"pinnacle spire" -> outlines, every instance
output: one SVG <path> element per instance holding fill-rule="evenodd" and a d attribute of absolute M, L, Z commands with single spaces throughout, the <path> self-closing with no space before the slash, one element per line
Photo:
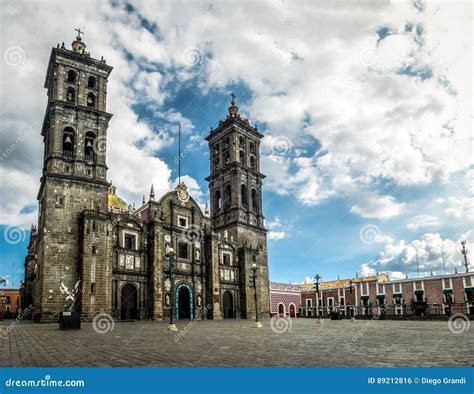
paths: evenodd
<path fill-rule="evenodd" d="M 149 196 L 150 200 L 154 200 L 155 199 L 155 195 L 154 188 L 153 184 L 151 184 L 150 194 Z"/>

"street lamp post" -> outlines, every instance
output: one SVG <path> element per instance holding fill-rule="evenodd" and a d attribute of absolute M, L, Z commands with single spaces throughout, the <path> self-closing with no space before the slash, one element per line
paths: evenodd
<path fill-rule="evenodd" d="M 0 321 L 3 320 L 4 306 L 4 300 L 5 298 L 4 293 L 2 290 L 2 294 L 0 297 Z M 0 284 L 2 284 L 5 286 L 7 285 L 7 281 L 6 278 L 0 277 Z"/>
<path fill-rule="evenodd" d="M 319 290 L 320 280 L 323 278 L 318 274 L 316 274 L 314 278 L 315 280 L 316 301 L 316 315 L 317 319 L 316 322 L 317 324 L 321 324 L 322 322 L 321 317 L 320 319 L 319 304 Z"/>
<path fill-rule="evenodd" d="M 355 322 L 354 311 L 354 305 L 352 305 L 350 309 L 351 321 Z M 351 279 L 349 282 L 349 292 L 352 296 L 353 288 L 353 282 Z"/>
<path fill-rule="evenodd" d="M 256 263 L 253 263 L 251 267 L 252 271 L 252 286 L 254 290 L 255 313 L 255 328 L 261 328 L 262 326 L 261 322 L 259 321 L 258 314 L 258 305 L 257 290 L 256 285 L 257 267 Z"/>
<path fill-rule="evenodd" d="M 466 240 L 461 240 L 462 249 L 462 253 L 464 257 L 465 269 L 467 274 L 469 271 L 469 264 L 467 258 L 468 251 L 466 248 Z"/>
<path fill-rule="evenodd" d="M 179 331 L 173 321 L 174 308 L 173 308 L 175 300 L 174 291 L 174 281 L 173 272 L 174 268 L 173 266 L 174 261 L 173 260 L 175 256 L 174 249 L 171 247 L 169 247 L 166 252 L 165 257 L 168 259 L 169 267 L 170 293 L 170 311 L 169 324 L 167 330 L 172 331 Z"/>

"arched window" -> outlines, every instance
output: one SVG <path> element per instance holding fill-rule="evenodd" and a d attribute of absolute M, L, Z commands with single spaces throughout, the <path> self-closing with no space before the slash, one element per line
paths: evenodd
<path fill-rule="evenodd" d="M 214 155 L 218 155 L 219 153 L 219 145 L 217 142 L 214 146 Z"/>
<path fill-rule="evenodd" d="M 69 102 L 75 102 L 75 89 L 71 87 L 68 87 L 67 89 L 66 100 Z"/>
<path fill-rule="evenodd" d="M 225 208 L 231 204 L 232 200 L 232 193 L 231 186 L 229 185 L 227 185 L 224 190 L 224 206 Z"/>
<path fill-rule="evenodd" d="M 224 162 L 225 164 L 229 164 L 230 162 L 230 154 L 227 150 L 227 152 L 225 152 L 224 157 Z"/>
<path fill-rule="evenodd" d="M 70 83 L 75 83 L 76 78 L 76 74 L 75 71 L 71 70 L 68 73 L 67 82 Z"/>
<path fill-rule="evenodd" d="M 224 148 L 228 148 L 230 143 L 230 138 L 228 137 L 227 136 L 224 140 Z"/>
<path fill-rule="evenodd" d="M 242 150 L 240 150 L 239 153 L 239 159 L 241 164 L 244 165 L 245 165 L 245 152 Z"/>
<path fill-rule="evenodd" d="M 84 153 L 86 162 L 87 161 L 93 161 L 94 157 L 94 143 L 96 136 L 97 135 L 93 132 L 91 131 L 87 131 L 85 136 Z"/>
<path fill-rule="evenodd" d="M 241 201 L 244 206 L 248 206 L 248 194 L 246 185 L 242 184 L 241 187 Z"/>
<path fill-rule="evenodd" d="M 250 158 L 250 165 L 252 170 L 255 170 L 256 168 L 256 163 L 255 158 L 256 157 L 252 156 Z"/>
<path fill-rule="evenodd" d="M 214 167 L 215 171 L 218 171 L 219 169 L 219 160 L 217 157 L 214 161 Z"/>
<path fill-rule="evenodd" d="M 249 147 L 251 153 L 255 153 L 255 144 L 252 142 L 250 142 Z"/>
<path fill-rule="evenodd" d="M 252 208 L 256 211 L 258 211 L 258 195 L 255 189 L 252 189 L 251 193 L 252 201 Z"/>
<path fill-rule="evenodd" d="M 216 191 L 214 197 L 214 210 L 217 211 L 221 208 L 221 195 L 220 191 Z"/>
<path fill-rule="evenodd" d="M 239 145 L 241 148 L 245 147 L 245 140 L 242 136 L 240 137 L 239 138 Z"/>
<path fill-rule="evenodd" d="M 93 76 L 89 76 L 88 81 L 88 83 L 87 87 L 91 89 L 95 89 L 96 87 L 96 78 Z"/>
<path fill-rule="evenodd" d="M 87 106 L 90 107 L 94 108 L 95 106 L 95 95 L 93 93 L 89 93 L 87 96 Z"/>
<path fill-rule="evenodd" d="M 69 157 L 73 157 L 74 153 L 75 135 L 74 129 L 70 127 L 66 127 L 63 132 L 62 146 L 63 154 L 64 156 Z"/>

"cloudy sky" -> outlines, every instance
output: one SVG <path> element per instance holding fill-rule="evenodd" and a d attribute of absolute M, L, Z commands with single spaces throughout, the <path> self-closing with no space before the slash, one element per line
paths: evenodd
<path fill-rule="evenodd" d="M 264 185 L 264 212 L 269 233 L 269 259 L 271 280 L 299 282 L 318 273 L 325 279 L 387 272 L 394 278 L 416 275 L 417 258 L 421 275 L 463 270 L 460 240 L 466 238 L 472 250 L 474 171 L 472 163 L 472 31 L 473 11 L 471 2 L 425 1 L 257 1 L 253 2 L 99 1 L 26 1 L 1 0 L 1 129 L 0 274 L 16 285 L 22 274 L 22 266 L 31 224 L 37 222 L 37 201 L 43 149 L 40 129 L 46 104 L 46 92 L 43 85 L 51 47 L 63 42 L 68 48 L 75 35 L 74 27 L 85 28 L 85 41 L 92 57 L 102 58 L 114 67 L 108 86 L 108 111 L 114 114 L 109 129 L 108 177 L 117 187 L 117 193 L 131 203 L 138 204 L 153 182 L 158 195 L 172 188 L 178 172 L 175 164 L 177 125 L 181 123 L 186 151 L 182 171 L 193 196 L 203 205 L 207 200 L 208 150 L 202 139 L 226 114 L 231 92 L 235 92 L 241 113 L 263 132 L 262 170 L 267 176 Z"/>

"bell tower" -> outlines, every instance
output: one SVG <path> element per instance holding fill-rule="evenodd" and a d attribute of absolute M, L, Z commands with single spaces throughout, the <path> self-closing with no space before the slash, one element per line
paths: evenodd
<path fill-rule="evenodd" d="M 41 133 L 44 141 L 44 151 L 43 172 L 38 196 L 39 206 L 38 231 L 38 273 L 35 291 L 34 319 L 40 321 L 56 320 L 64 305 L 65 297 L 59 291 L 61 282 L 71 290 L 80 278 L 79 231 L 79 223 L 82 210 L 87 209 L 107 213 L 107 202 L 108 190 L 106 157 L 108 125 L 112 115 L 106 112 L 107 80 L 112 69 L 103 58 L 99 60 L 90 57 L 80 29 L 75 29 L 78 33 L 69 50 L 62 45 L 52 49 L 44 86 L 47 90 L 47 106 Z"/>
<path fill-rule="evenodd" d="M 211 218 L 214 232 L 219 234 L 224 232 L 238 244 L 238 262 L 240 270 L 240 295 L 241 315 L 248 318 L 255 317 L 255 304 L 253 298 L 253 290 L 250 286 L 249 280 L 252 265 L 257 264 L 257 289 L 259 308 L 259 313 L 263 316 L 269 316 L 269 300 L 267 246 L 266 232 L 262 207 L 262 180 L 266 177 L 260 171 L 260 141 L 263 136 L 256 127 L 250 125 L 249 120 L 240 115 L 235 100 L 235 95 L 233 94 L 227 117 L 219 122 L 218 127 L 207 136 L 210 152 L 210 176 L 205 179 L 209 182 L 211 209 Z"/>

